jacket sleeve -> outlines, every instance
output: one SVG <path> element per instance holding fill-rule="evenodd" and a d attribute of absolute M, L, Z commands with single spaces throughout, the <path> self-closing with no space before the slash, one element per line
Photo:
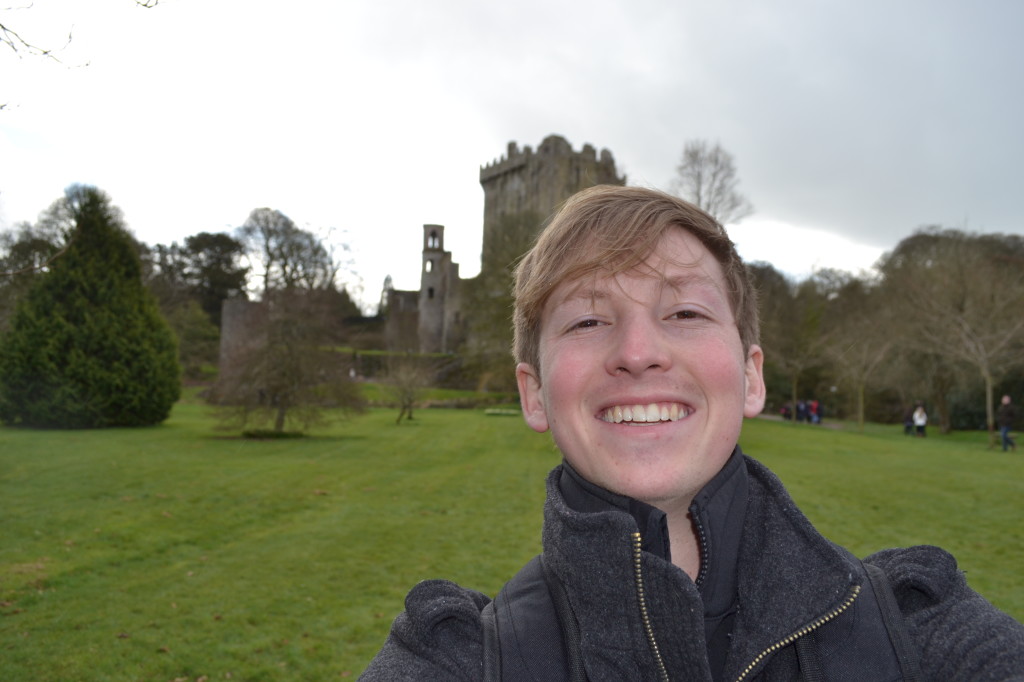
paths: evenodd
<path fill-rule="evenodd" d="M 907 623 L 909 634 L 919 648 L 921 672 L 925 680 L 968 680 L 972 682 L 1024 680 L 1024 626 L 998 609 L 969 587 L 953 556 L 938 547 L 919 546 L 910 548 L 884 550 L 865 559 L 885 571 Z"/>
<path fill-rule="evenodd" d="M 431 580 L 420 583 L 410 591 L 405 600 L 406 610 L 395 619 L 388 637 L 381 650 L 360 677 L 360 681 L 375 682 L 379 681 L 442 682 L 473 681 L 481 679 L 483 672 L 482 630 L 480 622 L 480 612 L 490 599 L 481 593 L 464 589 L 449 581 Z"/>

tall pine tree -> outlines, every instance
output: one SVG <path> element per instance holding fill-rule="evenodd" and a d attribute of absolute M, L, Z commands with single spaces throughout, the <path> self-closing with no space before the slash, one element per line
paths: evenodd
<path fill-rule="evenodd" d="M 166 419 L 180 394 L 180 372 L 173 333 L 158 312 L 156 302 L 142 284 L 139 256 L 117 210 L 104 193 L 93 187 L 75 185 L 66 190 L 64 199 L 73 221 L 67 250 L 52 262 L 48 272 L 40 274 L 16 310 L 9 329 L 0 342 L 0 419 L 9 424 L 45 428 L 88 428 L 153 425 Z"/>

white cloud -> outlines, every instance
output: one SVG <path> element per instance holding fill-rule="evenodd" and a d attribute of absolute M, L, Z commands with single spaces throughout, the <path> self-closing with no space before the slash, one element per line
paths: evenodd
<path fill-rule="evenodd" d="M 742 258 L 747 262 L 764 261 L 797 280 L 806 278 L 816 271 L 823 269 L 835 269 L 857 274 L 870 271 L 885 251 L 881 248 L 860 244 L 840 235 L 827 231 L 800 227 L 774 220 L 751 218 L 739 224 L 728 226 L 728 232 Z"/>

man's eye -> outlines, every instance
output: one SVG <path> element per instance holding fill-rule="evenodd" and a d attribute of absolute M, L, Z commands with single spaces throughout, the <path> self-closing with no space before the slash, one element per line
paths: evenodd
<path fill-rule="evenodd" d="M 702 316 L 695 311 L 691 310 L 681 310 L 672 314 L 672 319 L 698 319 Z"/>
<path fill-rule="evenodd" d="M 585 319 L 573 325 L 571 329 L 583 329 L 595 327 L 599 326 L 601 324 L 598 320 L 594 319 Z"/>

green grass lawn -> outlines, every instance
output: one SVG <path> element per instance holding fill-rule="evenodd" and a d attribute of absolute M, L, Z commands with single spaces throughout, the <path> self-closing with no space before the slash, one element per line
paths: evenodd
<path fill-rule="evenodd" d="M 517 417 L 487 416 L 480 410 L 423 410 L 412 423 L 394 424 L 395 411 L 374 410 L 300 440 L 242 441 L 217 432 L 201 404 L 184 400 L 164 426 L 139 430 L 65 431 L 0 430 L 0 677 L 5 680 L 312 680 L 356 677 L 380 646 L 409 588 L 419 580 L 443 576 L 492 595 L 539 547 L 544 475 L 559 459 L 548 438 L 531 432 Z M 872 428 L 866 435 L 755 419 L 744 431 L 743 446 L 778 472 L 804 510 L 827 535 L 862 555 L 890 545 L 939 544 L 955 552 L 972 585 L 1018 619 L 1024 618 L 1024 591 L 1018 575 L 1024 560 L 1021 525 L 1024 458 L 986 449 L 985 434 L 905 439 L 900 427 Z"/>

